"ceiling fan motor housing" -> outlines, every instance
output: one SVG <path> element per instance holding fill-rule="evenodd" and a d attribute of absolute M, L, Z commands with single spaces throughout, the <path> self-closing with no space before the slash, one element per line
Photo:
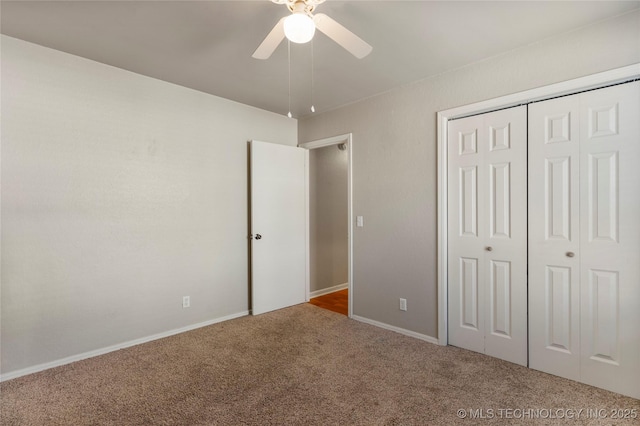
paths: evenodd
<path fill-rule="evenodd" d="M 274 3 L 279 4 L 285 4 L 289 10 L 293 13 L 303 13 L 310 16 L 317 5 L 324 3 L 325 0 L 270 0 Z"/>

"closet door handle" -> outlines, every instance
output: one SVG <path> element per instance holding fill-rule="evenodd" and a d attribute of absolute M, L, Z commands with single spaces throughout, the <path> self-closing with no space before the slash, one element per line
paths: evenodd
<path fill-rule="evenodd" d="M 566 252 L 566 256 L 570 258 L 573 258 L 575 256 L 574 252 L 568 251 L 570 252 Z"/>
<path fill-rule="evenodd" d="M 488 247 L 485 247 L 485 250 L 490 252 L 491 251 L 494 249 L 490 246 L 486 246 Z"/>

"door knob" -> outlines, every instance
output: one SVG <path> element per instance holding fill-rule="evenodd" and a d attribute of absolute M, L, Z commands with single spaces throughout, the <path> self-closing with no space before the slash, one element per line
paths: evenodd
<path fill-rule="evenodd" d="M 261 234 L 256 234 L 255 239 L 260 240 L 262 238 Z"/>
<path fill-rule="evenodd" d="M 566 256 L 570 258 L 571 258 L 575 256 L 574 252 L 568 251 L 570 252 L 566 252 Z"/>
<path fill-rule="evenodd" d="M 492 251 L 494 249 L 490 246 L 488 246 L 484 248 L 486 249 L 484 250 L 488 251 Z"/>

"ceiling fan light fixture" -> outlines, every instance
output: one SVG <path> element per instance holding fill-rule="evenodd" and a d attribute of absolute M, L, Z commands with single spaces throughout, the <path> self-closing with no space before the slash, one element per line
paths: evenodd
<path fill-rule="evenodd" d="M 293 13 L 284 20 L 284 32 L 286 37 L 292 42 L 300 44 L 309 42 L 313 38 L 315 31 L 315 25 L 312 19 L 306 13 Z"/>

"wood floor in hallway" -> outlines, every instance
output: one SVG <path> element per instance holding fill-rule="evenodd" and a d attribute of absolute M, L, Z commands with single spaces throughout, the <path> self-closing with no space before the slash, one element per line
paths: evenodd
<path fill-rule="evenodd" d="M 348 315 L 348 289 L 344 289 L 336 292 L 330 293 L 325 295 L 310 299 L 309 303 L 319 307 L 333 311 L 344 315 Z"/>

